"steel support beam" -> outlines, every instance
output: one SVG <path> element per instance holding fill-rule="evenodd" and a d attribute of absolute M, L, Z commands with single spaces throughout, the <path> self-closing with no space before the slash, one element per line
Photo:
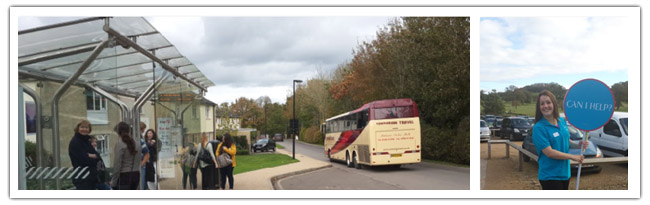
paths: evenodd
<path fill-rule="evenodd" d="M 111 35 L 116 37 L 117 40 L 124 46 L 128 46 L 134 49 L 139 51 L 144 55 L 148 57 L 162 66 L 163 68 L 172 73 L 176 76 L 181 78 L 196 86 L 202 90 L 207 91 L 207 89 L 197 83 L 192 81 L 167 64 L 150 52 L 140 46 L 136 43 L 130 40 L 129 38 L 122 35 L 118 32 L 114 30 L 109 26 L 105 25 L 103 30 Z"/>
<path fill-rule="evenodd" d="M 23 92 L 31 96 L 34 101 L 36 110 L 35 116 L 36 136 L 37 145 L 36 158 L 36 167 L 43 167 L 43 154 L 44 146 L 42 130 L 41 124 L 42 112 L 42 102 L 38 94 L 32 89 L 21 83 L 20 85 L 23 89 Z M 43 179 L 39 179 L 39 187 L 41 190 L 44 189 Z"/>

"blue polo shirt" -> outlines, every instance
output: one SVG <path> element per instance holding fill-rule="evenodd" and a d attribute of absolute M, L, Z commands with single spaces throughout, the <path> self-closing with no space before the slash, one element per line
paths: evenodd
<path fill-rule="evenodd" d="M 533 128 L 533 142 L 536 148 L 539 157 L 538 162 L 539 167 L 538 174 L 538 180 L 567 180 L 571 177 L 570 170 L 570 160 L 560 160 L 549 158 L 541 151 L 549 146 L 553 149 L 565 153 L 569 153 L 569 143 L 570 135 L 568 130 L 567 123 L 564 118 L 560 117 L 558 121 L 558 126 L 553 125 L 543 118 L 536 123 Z"/>

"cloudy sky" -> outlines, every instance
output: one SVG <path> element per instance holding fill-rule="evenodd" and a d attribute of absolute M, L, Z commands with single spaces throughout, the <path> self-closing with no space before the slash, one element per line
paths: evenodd
<path fill-rule="evenodd" d="M 273 102 L 284 103 L 287 96 L 292 93 L 292 79 L 306 80 L 315 76 L 317 69 L 330 70 L 352 58 L 352 52 L 360 42 L 373 40 L 377 30 L 387 24 L 391 17 L 193 17 L 147 17 L 151 24 L 157 29 L 186 56 L 199 67 L 206 76 L 217 85 L 208 89 L 207 98 L 215 102 L 233 102 L 237 98 L 242 96 L 255 99 L 261 96 L 268 95 Z"/>
<path fill-rule="evenodd" d="M 344 63 L 352 58 L 352 53 L 360 42 L 369 41 L 375 38 L 375 33 L 394 17 L 375 17 L 144 17 L 161 33 L 185 56 L 196 65 L 206 77 L 213 81 L 216 85 L 209 88 L 205 97 L 216 103 L 233 102 L 241 96 L 255 99 L 261 96 L 269 96 L 273 102 L 285 103 L 286 97 L 292 94 L 292 80 L 297 79 L 305 81 L 316 76 L 317 69 L 328 71 L 335 69 L 337 65 Z M 77 19 L 81 17 L 61 18 L 42 18 L 21 17 L 18 24 L 19 30 Z"/>
<path fill-rule="evenodd" d="M 634 55 L 639 49 L 638 39 L 633 38 L 633 30 L 634 26 L 629 18 L 619 17 L 542 17 L 528 18 L 518 17 L 516 18 L 481 18 L 480 31 L 480 66 L 481 90 L 491 91 L 493 89 L 503 91 L 510 85 L 521 87 L 535 83 L 545 83 L 556 82 L 568 88 L 579 80 L 587 78 L 596 78 L 611 86 L 615 83 L 628 80 L 628 69 L 634 69 Z"/>

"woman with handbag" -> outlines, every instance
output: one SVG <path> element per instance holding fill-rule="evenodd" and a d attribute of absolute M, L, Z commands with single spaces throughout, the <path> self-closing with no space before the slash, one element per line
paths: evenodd
<path fill-rule="evenodd" d="M 208 190 L 212 187 L 214 187 L 213 181 L 214 174 L 212 170 L 215 170 L 217 167 L 216 159 L 213 150 L 212 145 L 208 142 L 207 135 L 203 132 L 202 137 L 201 146 L 197 154 L 197 156 L 193 163 L 193 167 L 196 167 L 198 160 L 199 162 L 200 168 L 202 176 L 202 190 Z M 214 166 L 215 169 L 210 168 L 209 166 Z"/>
<path fill-rule="evenodd" d="M 219 157 L 222 158 L 222 154 L 228 155 L 232 161 L 232 163 L 228 165 L 224 166 L 219 169 L 221 173 L 220 189 L 225 189 L 226 178 L 228 179 L 229 185 L 229 189 L 233 190 L 234 186 L 234 182 L 233 171 L 236 164 L 236 157 L 235 159 L 236 151 L 236 146 L 233 142 L 232 138 L 227 132 L 223 138 L 223 142 L 218 145 L 217 153 L 219 153 Z"/>

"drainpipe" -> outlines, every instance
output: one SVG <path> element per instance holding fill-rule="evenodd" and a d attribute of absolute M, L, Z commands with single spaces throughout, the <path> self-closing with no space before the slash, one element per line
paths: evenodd
<path fill-rule="evenodd" d="M 114 39 L 110 37 L 106 40 L 102 41 L 93 51 L 90 56 L 86 59 L 77 71 L 65 81 L 63 85 L 56 91 L 52 100 L 52 117 L 53 139 L 53 143 L 54 167 L 61 167 L 60 158 L 60 141 L 59 130 L 58 107 L 58 102 L 61 97 L 65 91 L 69 88 L 90 65 L 110 42 Z M 56 186 L 57 190 L 61 188 L 60 178 L 57 178 L 56 182 Z"/>
<path fill-rule="evenodd" d="M 184 129 L 184 115 L 185 111 L 195 103 L 195 101 L 193 101 L 185 107 L 181 112 L 179 119 L 181 123 L 180 122 L 181 128 L 181 132 L 183 144 L 185 141 L 186 135 Z M 182 97 L 181 98 L 182 100 Z"/>

